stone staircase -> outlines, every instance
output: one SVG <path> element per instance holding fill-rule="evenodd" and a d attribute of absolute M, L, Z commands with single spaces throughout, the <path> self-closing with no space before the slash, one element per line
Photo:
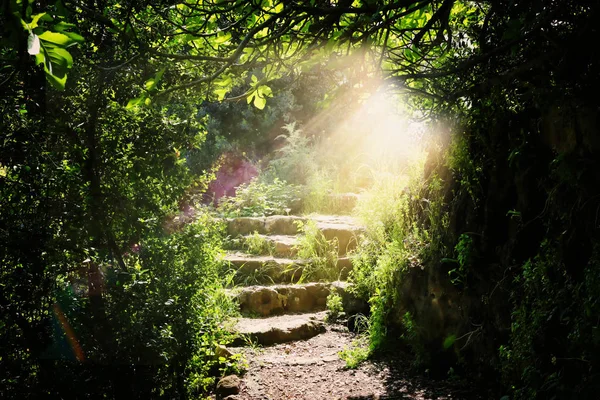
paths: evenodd
<path fill-rule="evenodd" d="M 325 332 L 326 300 L 331 292 L 335 291 L 341 295 L 346 313 L 364 312 L 366 307 L 351 296 L 344 281 L 352 267 L 348 253 L 355 248 L 362 229 L 350 216 L 315 215 L 307 217 L 291 216 L 247 217 L 227 219 L 227 231 L 231 240 L 225 262 L 236 271 L 234 280 L 239 286 L 230 292 L 238 301 L 242 318 L 238 319 L 234 329 L 240 335 L 233 346 L 242 346 L 249 341 L 261 345 L 269 345 L 307 339 Z M 312 220 L 326 240 L 337 244 L 337 259 L 329 267 L 340 280 L 315 282 L 305 278 L 304 273 L 316 260 L 298 258 L 298 248 L 301 232 L 300 226 Z M 253 254 L 248 254 L 249 243 L 254 243 Z"/>

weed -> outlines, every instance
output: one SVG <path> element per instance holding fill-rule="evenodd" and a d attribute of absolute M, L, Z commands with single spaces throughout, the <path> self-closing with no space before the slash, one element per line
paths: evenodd
<path fill-rule="evenodd" d="M 256 338 L 254 338 L 249 334 L 238 333 L 238 337 L 241 339 L 244 344 L 244 347 L 247 347 L 257 354 L 263 351 L 263 349 Z"/>
<path fill-rule="evenodd" d="M 244 246 L 246 250 L 249 254 L 260 255 L 267 254 L 272 255 L 274 251 L 274 248 L 271 242 L 270 242 L 262 235 L 255 231 L 254 233 L 244 238 Z"/>
<path fill-rule="evenodd" d="M 415 357 L 413 361 L 413 366 L 418 366 L 424 364 L 425 350 L 420 340 L 419 329 L 414 320 L 410 312 L 406 312 L 402 318 L 402 326 L 404 330 L 403 334 L 401 335 L 401 339 L 410 347 Z"/>
<path fill-rule="evenodd" d="M 474 250 L 473 239 L 468 234 L 464 233 L 460 235 L 458 243 L 455 247 L 456 259 L 442 259 L 457 263 L 459 267 L 451 269 L 448 273 L 452 283 L 455 285 L 459 285 L 464 286 L 466 283 L 468 268 L 472 263 L 474 255 Z"/>
<path fill-rule="evenodd" d="M 295 246 L 299 258 L 309 261 L 304 267 L 300 281 L 310 280 L 335 280 L 337 277 L 336 267 L 338 258 L 338 243 L 337 239 L 327 240 L 314 221 L 305 222 L 299 221 L 297 223 L 298 229 L 301 233 L 298 240 L 298 244 Z"/>
<path fill-rule="evenodd" d="M 328 322 L 334 322 L 338 320 L 344 312 L 343 305 L 342 297 L 338 294 L 334 292 L 332 292 L 328 295 L 326 303 L 327 309 L 327 314 L 326 318 Z"/>
<path fill-rule="evenodd" d="M 274 279 L 273 279 L 275 267 L 268 264 L 264 264 L 259 268 L 254 269 L 248 272 L 244 270 L 244 266 L 240 267 L 237 272 L 237 276 L 236 283 L 243 286 L 248 286 L 266 284 L 274 284 Z"/>
<path fill-rule="evenodd" d="M 477 207 L 482 190 L 480 182 L 480 176 L 482 172 L 482 167 L 478 165 L 469 148 L 469 136 L 465 134 L 458 134 L 453 137 L 448 154 L 447 165 L 453 172 L 457 181 L 460 183 L 461 189 L 465 189 Z"/>
<path fill-rule="evenodd" d="M 284 126 L 285 133 L 280 135 L 275 139 L 284 141 L 284 145 L 278 151 L 280 156 L 271 162 L 270 167 L 270 173 L 287 181 L 302 184 L 306 183 L 308 176 L 313 173 L 315 166 L 315 155 L 310 143 L 310 139 L 303 134 L 302 130 L 297 128 L 295 121 Z"/>
<path fill-rule="evenodd" d="M 367 336 L 361 335 L 359 338 L 353 341 L 351 347 L 346 347 L 338 353 L 339 357 L 346 362 L 346 367 L 352 369 L 357 368 L 362 362 L 366 361 L 371 354 L 369 347 L 369 340 Z"/>

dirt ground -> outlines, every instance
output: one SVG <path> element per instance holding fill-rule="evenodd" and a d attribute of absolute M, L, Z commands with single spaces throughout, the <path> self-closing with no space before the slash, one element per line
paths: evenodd
<path fill-rule="evenodd" d="M 235 350 L 244 352 L 249 363 L 249 370 L 243 377 L 243 382 L 239 398 L 246 400 L 308 399 L 312 400 L 329 399 L 351 399 L 355 400 L 378 399 L 447 399 L 486 399 L 463 383 L 444 381 L 436 381 L 421 377 L 412 376 L 407 372 L 410 361 L 402 357 L 369 361 L 364 363 L 356 369 L 348 369 L 337 353 L 350 345 L 357 336 L 340 325 L 328 325 L 327 332 L 307 340 L 261 348 L 239 348 Z"/>

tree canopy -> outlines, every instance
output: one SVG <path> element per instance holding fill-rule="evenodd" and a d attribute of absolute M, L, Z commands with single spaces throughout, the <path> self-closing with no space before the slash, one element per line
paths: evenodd
<path fill-rule="evenodd" d="M 381 72 L 391 84 L 433 100 L 458 102 L 475 91 L 481 91 L 494 84 L 509 84 L 521 76 L 545 68 L 549 60 L 566 57 L 572 46 L 563 40 L 573 40 L 568 34 L 581 24 L 591 10 L 592 2 L 438 1 L 202 1 L 190 2 L 104 2 L 96 4 L 69 2 L 48 8 L 17 2 L 6 2 L 12 13 L 5 16 L 9 35 L 3 50 L 15 69 L 22 62 L 26 48 L 37 63 L 43 63 L 48 79 L 59 86 L 64 85 L 65 73 L 74 63 L 71 53 L 79 51 L 71 45 L 83 41 L 84 21 L 93 21 L 97 28 L 89 30 L 88 45 L 97 46 L 102 41 L 112 46 L 112 56 L 97 67 L 107 70 L 121 70 L 136 74 L 136 66 L 144 65 L 129 105 L 137 105 L 149 99 L 164 97 L 181 90 L 189 90 L 222 100 L 246 99 L 262 109 L 272 93 L 269 83 L 286 75 L 297 75 L 317 63 L 327 63 L 335 68 L 351 70 L 362 82 Z M 241 83 L 247 88 L 243 94 L 230 96 L 231 87 Z M 346 54 L 355 56 L 350 63 L 340 61 Z M 15 71 L 9 67 L 3 73 L 5 77 Z"/>

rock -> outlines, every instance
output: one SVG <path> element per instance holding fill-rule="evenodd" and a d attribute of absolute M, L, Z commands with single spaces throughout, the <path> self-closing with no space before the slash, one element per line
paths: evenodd
<path fill-rule="evenodd" d="M 317 222 L 317 227 L 320 229 L 327 240 L 337 239 L 338 243 L 338 255 L 342 256 L 357 247 L 357 238 L 364 230 L 362 227 L 358 226 L 353 218 L 346 216 L 318 216 L 313 219 Z"/>
<path fill-rule="evenodd" d="M 336 267 L 339 275 L 341 279 L 346 279 L 348 276 L 353 267 L 351 260 L 349 257 L 340 257 L 337 261 Z"/>
<path fill-rule="evenodd" d="M 274 250 L 274 254 L 280 257 L 297 257 L 297 251 L 298 237 L 293 235 L 272 235 L 270 236 L 264 236 Z"/>
<path fill-rule="evenodd" d="M 266 233 L 265 224 L 265 218 L 247 217 L 240 217 L 238 218 L 233 218 L 227 219 L 227 231 L 230 236 L 235 237 L 239 235 L 246 235 L 251 234 L 255 232 L 262 234 Z"/>
<path fill-rule="evenodd" d="M 294 282 L 298 281 L 302 273 L 303 268 L 307 261 L 275 257 L 265 255 L 261 256 L 250 255 L 239 252 L 229 252 L 223 260 L 233 268 L 237 270 L 235 279 L 237 283 L 244 283 L 244 280 L 249 276 L 260 283 L 275 282 Z"/>
<path fill-rule="evenodd" d="M 328 283 L 309 283 L 300 285 L 285 285 L 257 286 L 247 287 L 241 290 L 237 296 L 241 313 L 248 315 L 259 315 L 264 317 L 272 315 L 282 314 L 286 312 L 303 312 L 320 311 L 325 309 L 327 297 L 330 291 Z"/>
<path fill-rule="evenodd" d="M 308 339 L 326 331 L 324 322 L 325 312 L 314 314 L 285 315 L 261 319 L 242 318 L 238 320 L 236 327 L 236 331 L 246 337 L 249 337 L 252 341 L 262 345 L 270 345 L 287 342 Z M 233 346 L 240 345 L 244 345 L 243 339 L 236 339 Z"/>
<path fill-rule="evenodd" d="M 305 310 L 309 310 L 312 308 L 313 300 L 310 296 L 309 298 L 307 291 L 305 287 L 297 287 L 292 289 L 287 296 L 287 309 L 291 312 L 301 312 Z"/>
<path fill-rule="evenodd" d="M 271 216 L 265 218 L 265 228 L 267 232 L 273 235 L 294 235 L 298 233 L 297 221 L 307 222 L 305 218 L 294 216 Z"/>
<path fill-rule="evenodd" d="M 225 400 L 241 400 L 242 398 L 240 396 L 236 395 L 230 395 L 222 399 Z"/>
<path fill-rule="evenodd" d="M 280 295 L 277 291 L 269 287 L 253 287 L 242 291 L 238 297 L 241 311 L 247 313 L 255 313 L 261 316 L 266 316 L 281 313 L 284 311 L 285 297 Z"/>
<path fill-rule="evenodd" d="M 235 375 L 230 375 L 222 378 L 218 381 L 216 389 L 217 399 L 222 399 L 231 395 L 237 395 L 240 391 L 241 382 L 240 378 Z"/>

